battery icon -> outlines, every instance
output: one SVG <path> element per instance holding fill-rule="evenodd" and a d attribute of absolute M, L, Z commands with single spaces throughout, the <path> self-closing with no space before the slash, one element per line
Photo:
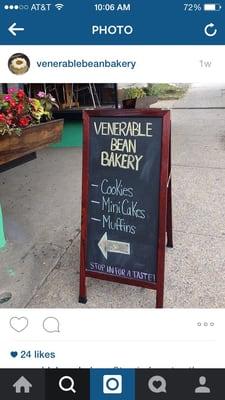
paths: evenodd
<path fill-rule="evenodd" d="M 220 11 L 222 8 L 221 4 L 217 3 L 207 3 L 203 5 L 204 11 Z"/>

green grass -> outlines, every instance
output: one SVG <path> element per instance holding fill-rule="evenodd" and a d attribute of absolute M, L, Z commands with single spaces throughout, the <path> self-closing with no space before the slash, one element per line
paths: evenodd
<path fill-rule="evenodd" d="M 179 99 L 184 96 L 188 88 L 188 85 L 177 86 L 164 83 L 166 84 L 149 84 L 147 88 L 144 88 L 146 95 L 150 96 L 154 96 L 158 97 L 159 100 L 174 100 Z"/>

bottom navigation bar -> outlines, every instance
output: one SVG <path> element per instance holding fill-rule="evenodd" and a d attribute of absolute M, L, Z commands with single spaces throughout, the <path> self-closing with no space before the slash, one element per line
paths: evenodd
<path fill-rule="evenodd" d="M 115 368 L 113 369 L 27 369 L 4 369 L 0 370 L 0 379 L 1 397 L 8 400 L 21 399 L 43 400 L 56 399 L 107 400 L 107 399 L 124 400 L 144 400 L 155 399 L 159 400 L 163 399 L 168 400 L 196 400 L 202 398 L 209 400 L 219 400 L 223 398 L 225 388 L 224 379 L 225 369 L 125 369 Z"/>

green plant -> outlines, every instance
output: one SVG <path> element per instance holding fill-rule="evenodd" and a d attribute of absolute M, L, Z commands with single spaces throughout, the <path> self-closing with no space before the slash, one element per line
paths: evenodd
<path fill-rule="evenodd" d="M 124 90 L 124 99 L 129 99 L 142 98 L 146 96 L 146 94 L 143 88 L 137 87 L 131 87 Z"/>
<path fill-rule="evenodd" d="M 176 85 L 173 85 L 165 83 L 162 83 L 158 84 L 148 84 L 148 85 L 144 90 L 147 96 L 155 96 L 159 98 L 157 99 L 178 99 L 184 95 L 187 89 L 186 87 L 180 87 Z"/>
<path fill-rule="evenodd" d="M 52 117 L 52 110 L 54 106 L 58 108 L 58 106 L 54 98 L 49 94 L 43 93 L 45 92 L 40 92 L 37 94 L 37 98 L 29 98 L 22 89 L 11 88 L 8 93 L 0 101 L 0 135 L 4 135 L 6 134 L 10 135 L 14 134 L 21 135 L 23 128 L 33 125 L 38 124 L 43 120 L 50 120 Z"/>
<path fill-rule="evenodd" d="M 53 97 L 50 93 L 48 94 L 45 93 L 40 91 L 36 96 L 38 100 L 40 103 L 40 108 L 41 108 L 43 112 L 43 116 L 45 116 L 49 119 L 53 118 L 52 117 L 52 111 L 53 107 L 59 108 L 55 98 L 53 98 Z"/>

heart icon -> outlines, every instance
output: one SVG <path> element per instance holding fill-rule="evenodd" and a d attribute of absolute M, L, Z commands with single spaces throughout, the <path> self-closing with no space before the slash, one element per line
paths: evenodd
<path fill-rule="evenodd" d="M 18 354 L 16 351 L 12 351 L 10 354 L 12 358 L 16 358 Z"/>
<path fill-rule="evenodd" d="M 156 393 L 167 393 L 166 386 L 167 384 L 165 378 L 161 376 L 154 376 L 150 378 L 148 382 L 148 386 L 151 392 Z"/>
<path fill-rule="evenodd" d="M 153 382 L 153 384 L 156 389 L 159 389 L 162 384 L 163 383 L 159 380 L 157 380 Z"/>
<path fill-rule="evenodd" d="M 10 319 L 10 324 L 11 328 L 18 332 L 22 332 L 24 330 L 28 327 L 28 319 L 25 317 L 14 317 Z"/>

